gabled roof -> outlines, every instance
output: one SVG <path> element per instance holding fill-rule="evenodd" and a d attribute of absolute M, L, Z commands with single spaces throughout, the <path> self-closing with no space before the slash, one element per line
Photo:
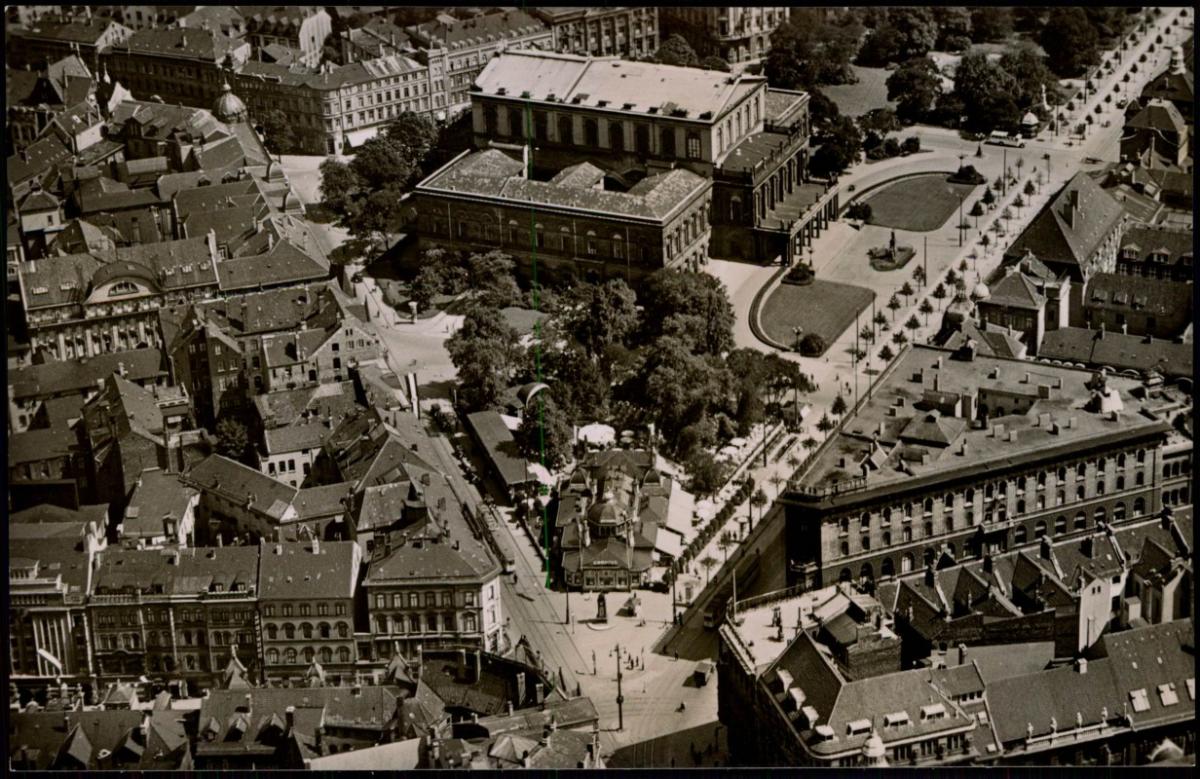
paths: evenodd
<path fill-rule="evenodd" d="M 179 29 L 149 28 L 134 32 L 124 43 L 113 47 L 117 50 L 127 50 L 131 53 L 161 56 L 181 57 L 215 63 L 219 64 L 226 55 L 248 44 L 215 30 L 185 28 Z"/>
<path fill-rule="evenodd" d="M 282 519 L 292 505 L 297 493 L 296 489 L 261 472 L 218 454 L 214 454 L 192 467 L 184 476 L 184 480 L 202 491 L 211 491 L 266 515 L 277 521 Z"/>
<path fill-rule="evenodd" d="M 175 521 L 175 527 L 179 528 L 181 520 L 189 505 L 197 494 L 196 490 L 184 483 L 178 474 L 165 472 L 159 468 L 143 470 L 129 499 L 122 522 L 122 537 L 129 538 L 154 537 L 164 535 L 164 518 L 169 517 Z"/>
<path fill-rule="evenodd" d="M 136 592 L 163 595 L 200 595 L 213 592 L 245 592 L 248 598 L 256 589 L 260 551 L 258 546 L 240 546 L 196 548 L 173 550 L 138 550 L 110 546 L 98 554 L 98 561 L 93 582 L 93 594 Z"/>
<path fill-rule="evenodd" d="M 1038 289 L 1035 283 L 1019 270 L 1015 270 L 1006 274 L 998 281 L 989 287 L 990 295 L 983 303 L 987 305 L 994 305 L 1035 310 L 1039 310 L 1046 304 L 1046 297 Z"/>
<path fill-rule="evenodd" d="M 359 548 L 354 541 L 305 541 L 268 543 L 263 544 L 259 570 L 259 587 L 258 596 L 260 600 L 298 600 L 305 601 L 353 598 L 358 575 Z"/>
<path fill-rule="evenodd" d="M 1186 131 L 1186 123 L 1182 115 L 1173 103 L 1160 99 L 1151 99 L 1146 103 L 1145 107 L 1126 123 L 1125 128 L 1156 130 L 1181 134 Z"/>
<path fill-rule="evenodd" d="M 1086 173 L 1080 172 L 1071 179 L 1047 206 L 1042 209 L 1006 252 L 1005 257 L 1022 257 L 1029 251 L 1044 262 L 1081 266 L 1088 262 L 1122 217 L 1122 207 Z M 1068 212 L 1073 198 L 1078 199 L 1073 226 L 1064 214 Z"/>
<path fill-rule="evenodd" d="M 1193 344 L 1177 343 L 1169 340 L 1073 327 L 1047 331 L 1038 354 L 1039 358 L 1096 366 L 1107 366 L 1118 371 L 1130 369 L 1145 373 L 1154 371 L 1166 377 L 1192 377 L 1194 362 Z"/>

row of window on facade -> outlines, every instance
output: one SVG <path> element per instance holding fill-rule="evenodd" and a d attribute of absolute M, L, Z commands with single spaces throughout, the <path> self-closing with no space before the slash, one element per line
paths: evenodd
<path fill-rule="evenodd" d="M 860 538 L 858 550 L 853 550 L 848 540 L 842 541 L 840 545 L 840 556 L 847 556 L 871 550 L 871 537 L 863 534 Z M 1070 529 L 1077 531 L 1089 529 L 1089 519 L 1086 511 L 1078 511 L 1070 524 Z M 1013 528 L 1013 544 L 1019 546 L 1029 541 L 1026 527 L 1022 524 Z M 1111 522 L 1118 523 L 1124 521 L 1127 516 L 1127 505 L 1123 502 L 1119 502 L 1114 506 Z M 1053 532 L 1055 536 L 1065 534 L 1068 530 L 1068 519 L 1066 515 L 1059 515 L 1054 521 Z M 1033 537 L 1036 541 L 1049 533 L 1049 527 L 1047 520 L 1042 519 L 1035 524 Z M 1146 500 L 1140 497 L 1133 500 L 1133 517 L 1140 517 L 1145 514 Z M 1105 507 L 1101 506 L 1093 510 L 1094 524 L 1110 521 Z M 901 531 L 901 543 L 908 543 L 914 540 L 913 527 L 903 527 Z M 923 539 L 929 539 L 936 535 L 933 523 L 928 521 L 923 526 L 924 534 Z M 885 531 L 882 535 L 882 547 L 892 546 L 893 537 L 890 531 Z M 1186 501 L 1186 488 L 1178 496 L 1181 500 Z M 953 527 L 948 527 L 947 532 L 953 531 Z"/>
<path fill-rule="evenodd" d="M 454 593 L 447 591 L 424 593 L 424 608 L 431 608 L 439 606 L 444 607 L 454 607 Z M 422 608 L 421 593 L 411 592 L 406 594 L 396 593 L 391 594 L 391 608 L 404 608 L 407 601 L 407 608 Z M 462 591 L 464 606 L 469 608 L 476 606 L 476 593 L 470 590 Z M 388 608 L 388 594 L 376 593 L 374 597 L 375 608 L 381 609 Z"/>
<path fill-rule="evenodd" d="M 1055 506 L 1066 503 L 1066 490 L 1062 488 L 1066 483 L 1069 474 L 1073 473 L 1076 480 L 1085 479 L 1088 474 L 1088 465 L 1092 464 L 1092 475 L 1097 476 L 1094 496 L 1103 496 L 1106 492 L 1105 477 L 1108 471 L 1108 458 L 1102 457 L 1092 463 L 1080 460 L 1073 468 L 1061 465 L 1055 473 L 1057 491 Z M 1045 502 L 1048 498 L 1048 484 L 1049 470 L 1014 479 L 1017 515 L 1027 511 L 1025 495 L 1033 493 L 1035 510 L 1045 508 Z M 921 505 L 915 502 L 884 508 L 878 515 L 881 525 L 889 525 L 894 515 L 907 522 L 920 513 L 927 518 L 933 515 L 936 503 L 934 497 L 927 497 Z M 985 512 L 1007 514 L 1007 505 L 992 506 L 996 500 L 1008 501 L 1008 479 L 984 485 L 983 494 Z M 942 515 L 949 520 L 947 509 L 953 510 L 957 499 L 958 507 L 965 508 L 969 520 L 976 502 L 976 488 L 968 488 L 962 494 L 946 493 L 941 500 Z M 1117 471 L 1134 469 L 1146 463 L 1146 449 L 1138 449 L 1132 458 L 1126 453 L 1120 453 L 1114 460 Z M 1118 473 L 1115 477 L 1115 489 L 1122 492 L 1127 486 L 1126 475 Z M 1145 486 L 1145 472 L 1133 470 L 1134 486 Z M 876 514 L 868 511 L 861 514 L 860 521 L 863 527 L 868 527 Z M 1076 484 L 1075 496 L 1078 501 L 1087 498 L 1085 484 Z M 841 533 L 849 533 L 851 517 L 846 516 L 840 519 Z M 1190 463 L 1179 467 L 1190 470 Z"/>
<path fill-rule="evenodd" d="M 267 640 L 277 640 L 281 637 L 287 640 L 295 640 L 296 638 L 311 639 L 315 637 L 322 639 L 332 639 L 335 632 L 340 639 L 350 639 L 352 631 L 349 624 L 345 622 L 339 622 L 334 626 L 324 622 L 314 626 L 309 623 L 301 623 L 298 627 L 290 622 L 281 625 L 267 624 L 265 628 Z"/>
<path fill-rule="evenodd" d="M 583 252 L 576 251 L 577 240 L 568 227 L 562 227 L 559 233 L 549 232 L 539 223 L 534 226 L 533 243 L 537 249 L 571 255 L 603 257 L 638 262 L 655 257 L 654 251 L 644 249 L 635 242 L 627 242 L 620 233 L 613 233 L 610 239 L 601 237 L 593 230 L 587 231 Z M 463 219 L 456 222 L 458 239 L 494 242 L 500 240 L 505 244 L 526 250 L 530 248 L 529 226 L 522 227 L 514 220 L 510 220 L 506 229 L 501 232 L 495 225 Z M 430 234 L 450 235 L 449 222 L 444 218 L 432 215 L 421 217 Z"/>
<path fill-rule="evenodd" d="M 651 131 L 649 125 L 635 124 L 634 129 L 634 146 L 632 150 L 640 154 L 649 155 L 655 153 L 663 157 L 677 157 L 676 128 L 671 127 L 660 129 L 657 153 L 651 149 Z M 608 122 L 607 147 L 601 147 L 599 126 L 597 120 L 585 117 L 582 121 L 583 132 L 581 145 L 593 148 L 606 148 L 612 151 L 626 151 L 625 124 Z M 557 121 L 557 133 L 554 139 L 549 138 L 549 120 L 546 112 L 536 110 L 533 114 L 534 139 L 545 142 L 554 141 L 564 145 L 576 145 L 574 119 L 570 116 L 560 116 Z M 489 135 L 498 135 L 519 139 L 528 139 L 526 117 L 518 110 L 509 109 L 507 127 L 500 126 L 495 106 L 484 106 L 485 124 Z M 701 136 L 694 132 L 688 132 L 685 137 L 685 155 L 687 159 L 703 159 Z"/>
<path fill-rule="evenodd" d="M 458 630 L 455 612 L 448 612 L 441 614 L 432 612 L 425 614 L 423 620 L 421 614 L 395 615 L 376 615 L 376 624 L 378 632 L 382 634 L 395 633 L 431 633 L 446 632 L 453 633 Z M 472 613 L 467 613 L 462 616 L 462 631 L 469 634 L 477 631 L 477 616 Z"/>
<path fill-rule="evenodd" d="M 310 647 L 305 647 L 298 653 L 296 648 L 287 648 L 281 652 L 275 648 L 271 648 L 266 651 L 266 661 L 268 665 L 289 664 L 296 664 L 302 661 L 306 664 L 310 664 L 316 659 L 323 664 L 332 663 L 336 652 L 330 647 L 322 647 L 316 650 Z M 336 649 L 337 663 L 352 663 L 352 654 L 350 648 L 342 646 Z"/>

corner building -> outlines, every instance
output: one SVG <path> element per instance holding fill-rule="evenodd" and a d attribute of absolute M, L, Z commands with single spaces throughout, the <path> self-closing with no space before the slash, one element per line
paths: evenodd
<path fill-rule="evenodd" d="M 1103 522 L 1112 526 L 1157 513 L 1163 505 L 1164 474 L 1182 469 L 1164 468 L 1164 459 L 1187 461 L 1190 471 L 1191 443 L 1173 431 L 1167 410 L 1155 410 L 1156 403 L 1138 381 L 1077 369 L 976 355 L 973 342 L 956 352 L 921 345 L 904 352 L 878 382 L 877 387 L 810 458 L 804 477 L 791 482 L 780 501 L 784 508 L 790 583 L 812 588 L 838 581 L 872 582 L 928 566 L 967 560 L 1040 543 L 1041 539 L 1084 534 Z"/>

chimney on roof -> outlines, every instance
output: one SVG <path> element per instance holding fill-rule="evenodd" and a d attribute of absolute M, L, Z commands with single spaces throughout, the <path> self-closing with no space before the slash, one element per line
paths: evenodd
<path fill-rule="evenodd" d="M 1128 335 L 1128 322 L 1121 322 L 1121 331 L 1123 335 Z"/>
<path fill-rule="evenodd" d="M 958 648 L 958 665 L 965 665 L 966 661 L 967 653 L 967 646 L 963 643 L 959 643 Z"/>
<path fill-rule="evenodd" d="M 286 733 L 289 734 L 293 731 L 295 723 L 295 707 L 290 705 L 285 709 Z"/>
<path fill-rule="evenodd" d="M 1165 530 L 1170 530 L 1173 522 L 1173 510 L 1169 507 L 1164 506 L 1160 513 L 1160 519 L 1161 527 Z"/>
<path fill-rule="evenodd" d="M 1039 555 L 1042 560 L 1050 560 L 1052 555 L 1052 546 L 1049 537 L 1043 536 L 1040 541 L 1039 550 Z"/>
<path fill-rule="evenodd" d="M 1081 553 L 1086 557 L 1090 559 L 1094 557 L 1094 544 L 1092 536 L 1090 535 L 1082 539 L 1080 547 Z"/>
<path fill-rule="evenodd" d="M 1078 674 L 1082 675 L 1086 675 L 1087 671 L 1087 666 L 1088 664 L 1086 658 L 1078 658 L 1075 662 L 1075 669 Z"/>
<path fill-rule="evenodd" d="M 933 587 L 935 586 L 935 570 L 932 564 L 926 566 L 924 574 L 924 581 L 926 586 Z"/>

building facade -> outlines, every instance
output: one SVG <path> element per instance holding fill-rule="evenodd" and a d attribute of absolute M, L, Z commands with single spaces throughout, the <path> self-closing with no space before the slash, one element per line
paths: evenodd
<path fill-rule="evenodd" d="M 769 50 L 771 33 L 788 19 L 789 7 L 667 7 L 662 9 L 664 20 L 678 20 L 705 31 L 716 40 L 718 48 L 718 55 L 731 64 L 742 64 L 763 59 Z"/>
<path fill-rule="evenodd" d="M 604 190 L 604 172 L 586 162 L 566 169 L 547 181 L 530 180 L 523 175 L 524 165 L 496 149 L 463 154 L 418 184 L 404 213 L 424 245 L 481 252 L 499 247 L 517 259 L 521 272 L 528 273 L 536 254 L 540 272 L 588 279 L 623 278 L 632 283 L 662 268 L 698 269 L 707 261 L 711 183 L 687 170 L 674 170 L 646 178 L 626 192 Z M 537 219 L 530 220 L 531 207 L 536 208 Z"/>
<path fill-rule="evenodd" d="M 208 108 L 221 94 L 223 85 L 227 79 L 226 69 L 236 69 L 251 58 L 251 44 L 213 30 L 179 28 L 175 29 L 143 29 L 113 47 L 103 63 L 111 78 L 119 82 L 139 99 L 148 100 L 157 94 L 165 103 Z"/>
<path fill-rule="evenodd" d="M 261 617 L 264 680 L 303 682 L 306 671 L 315 661 L 324 670 L 326 682 L 335 685 L 342 679 L 352 679 L 354 666 L 358 659 L 354 631 L 355 597 L 361 562 L 361 549 L 352 541 L 326 542 L 314 538 L 308 541 L 263 543 L 259 571 L 258 604 Z"/>
<path fill-rule="evenodd" d="M 641 59 L 653 55 L 657 50 L 659 43 L 658 21 L 659 11 L 658 7 L 601 7 L 585 8 L 553 7 L 530 9 L 531 13 L 547 25 L 552 33 L 552 51 L 589 56 L 619 56 L 631 59 Z"/>
<path fill-rule="evenodd" d="M 1161 466 L 1172 425 L 1138 397 L 1137 380 L 1112 378 L 1086 371 L 1014 360 L 975 357 L 969 347 L 957 353 L 921 346 L 905 351 L 882 379 L 871 404 L 848 416 L 830 442 L 814 454 L 814 466 L 783 495 L 791 582 L 811 588 L 838 580 L 871 582 L 913 570 L 946 557 L 961 560 L 1037 543 L 1044 537 L 1080 533 L 1102 522 L 1116 524 L 1156 513 L 1163 505 Z"/>

